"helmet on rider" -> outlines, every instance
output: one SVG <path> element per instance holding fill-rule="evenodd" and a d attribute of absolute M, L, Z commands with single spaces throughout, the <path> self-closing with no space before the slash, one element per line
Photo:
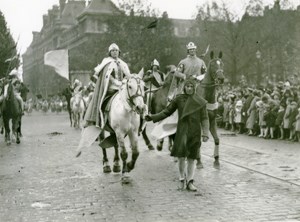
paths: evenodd
<path fill-rule="evenodd" d="M 197 49 L 197 47 L 193 42 L 189 42 L 186 46 L 187 50 L 193 49 Z"/>
<path fill-rule="evenodd" d="M 159 63 L 155 58 L 151 64 L 151 67 L 155 66 L 159 67 L 161 65 Z"/>

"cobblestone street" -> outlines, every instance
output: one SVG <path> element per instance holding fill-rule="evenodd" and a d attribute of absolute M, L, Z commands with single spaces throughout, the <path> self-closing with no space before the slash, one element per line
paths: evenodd
<path fill-rule="evenodd" d="M 195 184 L 199 189 L 195 193 L 177 190 L 177 166 L 166 147 L 161 152 L 148 150 L 144 142 L 140 140 L 140 155 L 137 161 L 136 168 L 129 174 L 132 180 L 131 184 L 121 185 L 121 174 L 102 174 L 102 154 L 96 143 L 91 147 L 84 150 L 80 158 L 75 158 L 76 150 L 80 136 L 80 131 L 70 127 L 67 114 L 43 113 L 34 112 L 30 115 L 25 115 L 23 119 L 23 136 L 20 144 L 5 145 L 3 135 L 0 141 L 0 221 L 6 222 L 65 221 L 124 221 L 128 222 L 137 221 L 153 222 L 160 221 L 259 221 L 300 221 L 300 182 L 299 161 L 300 147 L 299 143 L 291 143 L 283 141 L 266 140 L 242 135 L 234 136 L 227 135 L 221 129 L 221 166 L 219 170 L 213 168 L 213 161 L 211 157 L 213 146 L 212 139 L 203 146 L 203 158 L 204 169 L 197 170 L 195 176 Z M 113 157 L 113 149 L 109 149 L 108 153 L 111 161 Z"/>

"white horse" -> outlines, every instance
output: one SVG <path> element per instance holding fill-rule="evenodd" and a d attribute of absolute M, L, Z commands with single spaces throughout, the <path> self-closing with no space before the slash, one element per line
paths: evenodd
<path fill-rule="evenodd" d="M 144 115 L 147 111 L 147 106 L 144 102 L 144 87 L 145 85 L 142 79 L 143 77 L 143 70 L 141 70 L 139 74 L 132 74 L 131 77 L 124 81 L 119 92 L 117 94 L 112 101 L 110 110 L 108 114 L 108 122 L 111 127 L 114 131 L 115 136 L 118 144 L 115 148 L 114 169 L 119 167 L 119 157 L 118 148 L 120 148 L 120 154 L 122 161 L 122 175 L 131 171 L 134 167 L 137 159 L 139 155 L 138 144 L 138 134 L 140 123 L 141 115 Z M 128 153 L 124 141 L 126 136 L 129 136 L 130 145 L 132 152 L 132 156 L 131 161 L 127 162 Z M 105 147 L 103 150 L 103 166 L 108 168 L 108 161 Z"/>
<path fill-rule="evenodd" d="M 85 107 L 83 99 L 81 93 L 76 93 L 71 99 L 71 109 L 73 121 L 73 126 L 76 128 L 81 128 L 81 121 L 83 118 L 83 114 L 85 110 Z"/>

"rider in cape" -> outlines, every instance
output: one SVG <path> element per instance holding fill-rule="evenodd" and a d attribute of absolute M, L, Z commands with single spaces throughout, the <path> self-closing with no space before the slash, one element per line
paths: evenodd
<path fill-rule="evenodd" d="M 119 58 L 120 52 L 121 52 L 117 44 L 114 43 L 110 45 L 108 50 L 109 56 L 103 59 L 101 63 L 95 68 L 95 73 L 93 77 L 96 79 L 96 84 L 93 96 L 91 101 L 87 109 L 85 116 L 86 126 L 93 125 L 102 129 L 104 128 L 106 121 L 104 109 L 104 104 L 118 91 L 120 86 L 122 85 L 122 81 L 125 76 L 130 76 L 130 71 L 128 65 L 124 61 Z"/>

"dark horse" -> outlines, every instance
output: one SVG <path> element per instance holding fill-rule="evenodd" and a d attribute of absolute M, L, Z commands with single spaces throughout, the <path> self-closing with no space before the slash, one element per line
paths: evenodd
<path fill-rule="evenodd" d="M 168 66 L 167 67 L 167 74 L 163 86 L 159 88 L 156 92 L 153 93 L 149 110 L 152 114 L 158 113 L 163 110 L 167 106 L 168 102 L 168 94 L 173 77 L 173 73 L 174 73 L 176 69 L 176 65 L 170 65 Z M 148 137 L 146 132 L 146 128 L 142 131 L 142 135 L 145 142 L 148 147 L 149 150 L 153 150 L 153 147 Z M 163 146 L 164 139 L 161 139 L 157 141 L 157 150 L 160 151 L 162 150 Z M 174 137 L 174 135 L 170 135 L 172 136 L 169 136 L 169 151 L 172 147 Z"/>
<path fill-rule="evenodd" d="M 14 91 L 12 84 L 13 83 L 9 83 L 7 89 L 6 95 L 3 101 L 2 106 L 2 116 L 4 125 L 5 133 L 5 140 L 8 146 L 9 145 L 11 144 L 10 129 L 10 120 L 12 120 L 12 131 L 16 138 L 16 143 L 19 144 L 20 142 L 20 132 L 21 120 L 22 114 L 21 105 L 15 96 Z"/>
<path fill-rule="evenodd" d="M 224 65 L 221 59 L 222 57 L 222 51 L 216 59 L 214 56 L 213 50 L 210 54 L 210 60 L 207 67 L 207 72 L 205 76 L 197 88 L 196 93 L 200 94 L 207 102 L 207 107 L 209 119 L 210 128 L 209 129 L 213 137 L 215 145 L 214 150 L 214 158 L 215 160 L 214 165 L 217 169 L 219 166 L 219 138 L 217 132 L 217 124 L 216 120 L 218 104 L 216 100 L 216 90 L 219 85 L 223 84 L 224 79 L 224 75 L 223 68 Z M 197 168 L 203 168 L 201 161 L 201 156 L 200 154 L 197 160 Z"/>

